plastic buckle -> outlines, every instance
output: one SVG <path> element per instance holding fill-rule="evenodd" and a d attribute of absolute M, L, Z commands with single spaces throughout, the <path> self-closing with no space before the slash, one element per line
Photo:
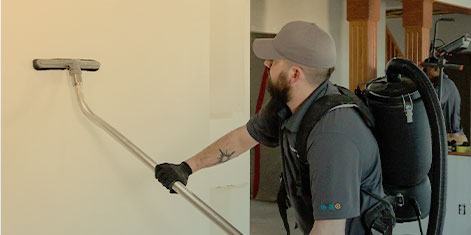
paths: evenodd
<path fill-rule="evenodd" d="M 405 202 L 404 196 L 400 193 L 398 193 L 395 198 L 395 202 L 397 206 L 402 207 L 404 206 Z"/>

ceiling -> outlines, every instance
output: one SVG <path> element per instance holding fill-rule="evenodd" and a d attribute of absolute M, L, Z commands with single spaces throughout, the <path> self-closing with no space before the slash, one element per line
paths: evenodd
<path fill-rule="evenodd" d="M 435 15 L 452 14 L 462 14 L 471 15 L 471 8 L 464 7 L 451 4 L 439 1 L 434 1 L 433 6 L 433 14 Z M 402 17 L 402 0 L 386 0 L 386 14 L 387 18 L 395 18 Z"/>

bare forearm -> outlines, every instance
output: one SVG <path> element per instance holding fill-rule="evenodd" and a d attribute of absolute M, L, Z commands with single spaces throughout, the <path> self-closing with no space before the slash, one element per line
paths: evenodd
<path fill-rule="evenodd" d="M 187 160 L 186 161 L 191 168 L 195 172 L 201 169 L 225 162 L 236 157 L 245 152 L 257 144 L 257 142 L 251 137 L 247 131 L 246 126 L 244 125 L 230 132 L 219 139 L 207 147 L 197 154 Z"/>

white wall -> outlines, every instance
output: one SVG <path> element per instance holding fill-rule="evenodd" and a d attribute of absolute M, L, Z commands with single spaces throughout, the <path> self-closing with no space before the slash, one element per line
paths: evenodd
<path fill-rule="evenodd" d="M 396 42 L 402 53 L 406 52 L 405 51 L 405 31 L 402 25 L 402 17 L 398 17 L 400 18 L 391 18 L 386 20 L 386 24 L 394 38 Z"/>
<path fill-rule="evenodd" d="M 447 180 L 446 211 L 443 228 L 443 234 L 470 234 L 471 230 L 469 207 L 471 207 L 471 186 L 469 182 L 471 163 L 471 159 L 466 156 L 449 155 L 447 160 L 448 168 L 454 170 L 448 170 Z M 409 222 L 407 223 L 397 223 L 392 234 L 421 234 L 418 226 L 418 222 Z M 423 230 L 427 231 L 428 221 L 428 217 L 421 219 Z"/>
<path fill-rule="evenodd" d="M 210 221 L 177 195 L 170 195 L 154 178 L 151 172 L 106 134 L 88 121 L 80 112 L 67 73 L 63 71 L 34 71 L 31 64 L 34 58 L 72 57 L 98 59 L 103 65 L 96 73 L 84 72 L 84 94 L 93 110 L 113 125 L 158 162 L 180 162 L 198 151 L 226 131 L 245 123 L 249 114 L 249 52 L 249 2 L 224 0 L 182 1 L 115 1 L 6 0 L 2 2 L 2 68 L 2 234 L 44 234 L 222 234 Z M 190 178 L 189 188 L 223 215 L 245 234 L 249 232 L 249 157 L 241 157 L 220 167 L 199 172 Z"/>
<path fill-rule="evenodd" d="M 377 28 L 377 77 L 385 76 L 385 65 L 387 61 L 385 61 L 386 53 L 386 16 L 387 2 L 386 0 L 382 0 L 381 2 L 380 11 L 380 16 Z"/>
<path fill-rule="evenodd" d="M 471 2 L 468 0 L 441 0 L 441 2 L 443 2 L 459 6 L 471 8 Z"/>

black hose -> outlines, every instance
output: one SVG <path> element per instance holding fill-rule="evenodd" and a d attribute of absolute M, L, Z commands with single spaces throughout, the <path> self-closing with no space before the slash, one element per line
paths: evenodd
<path fill-rule="evenodd" d="M 387 77 L 396 77 L 400 74 L 412 79 L 416 84 L 425 106 L 431 130 L 432 144 L 432 162 L 430 171 L 431 175 L 431 206 L 427 231 L 427 235 L 435 235 L 442 234 L 446 209 L 445 200 L 446 202 L 447 151 L 446 132 L 444 119 L 441 107 L 437 95 L 431 82 L 425 74 L 414 64 L 408 60 L 398 58 L 394 58 L 388 63 L 386 71 Z"/>
<path fill-rule="evenodd" d="M 421 214 L 420 207 L 416 199 L 411 199 L 411 203 L 413 207 L 416 214 L 417 219 L 419 227 L 420 234 L 423 235 L 423 230 L 421 222 Z"/>

